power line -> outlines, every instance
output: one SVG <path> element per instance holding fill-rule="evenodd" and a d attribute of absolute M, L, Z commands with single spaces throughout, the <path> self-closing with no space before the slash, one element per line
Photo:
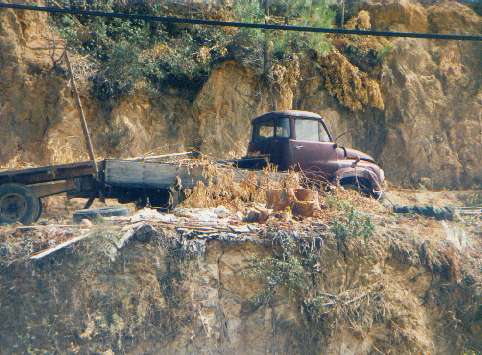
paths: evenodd
<path fill-rule="evenodd" d="M 0 3 L 0 8 L 37 11 L 61 14 L 68 14 L 86 16 L 112 18 L 117 18 L 129 20 L 140 20 L 145 21 L 178 24 L 185 24 L 245 28 L 288 31 L 319 33 L 326 33 L 350 35 L 390 37 L 401 37 L 425 39 L 453 40 L 466 41 L 482 41 L 482 36 L 478 35 L 452 34 L 443 34 L 404 32 L 376 31 L 369 30 L 339 29 L 301 26 L 253 23 L 199 19 L 195 19 L 164 16 L 157 16 L 98 11 L 82 10 L 78 9 L 16 4 Z"/>

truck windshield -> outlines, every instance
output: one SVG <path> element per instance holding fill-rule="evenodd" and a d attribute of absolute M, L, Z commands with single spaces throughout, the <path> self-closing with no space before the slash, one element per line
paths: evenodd
<path fill-rule="evenodd" d="M 255 124 L 253 128 L 253 140 L 261 140 L 274 137 L 290 138 L 290 123 L 288 117 L 283 117 L 275 120 L 268 120 Z"/>
<path fill-rule="evenodd" d="M 329 136 L 324 126 L 321 122 L 317 120 L 303 119 L 297 119 L 295 122 L 295 127 L 296 139 L 299 140 L 319 142 L 330 142 Z"/>

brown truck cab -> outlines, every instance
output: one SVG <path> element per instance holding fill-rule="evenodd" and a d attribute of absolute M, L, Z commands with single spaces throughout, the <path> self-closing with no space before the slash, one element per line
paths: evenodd
<path fill-rule="evenodd" d="M 381 197 L 384 178 L 384 172 L 375 162 L 372 157 L 362 152 L 340 146 L 335 142 L 329 130 L 321 116 L 312 112 L 300 111 L 268 112 L 252 120 L 252 136 L 248 148 L 247 157 L 266 156 L 271 164 L 276 165 L 280 171 L 285 171 L 291 169 L 300 170 L 310 178 L 327 181 L 347 187 L 352 187 L 360 190 L 377 198 Z"/>

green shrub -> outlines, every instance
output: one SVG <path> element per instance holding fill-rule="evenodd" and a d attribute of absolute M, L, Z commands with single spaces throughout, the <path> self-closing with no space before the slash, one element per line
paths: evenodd
<path fill-rule="evenodd" d="M 351 288 L 334 294 L 325 292 L 325 287 L 331 284 L 326 282 L 326 271 L 327 265 L 336 259 L 327 259 L 333 257 L 331 248 L 324 246 L 326 240 L 324 236 L 279 230 L 270 230 L 266 237 L 273 245 L 271 255 L 264 257 L 254 256 L 249 259 L 248 268 L 243 272 L 245 276 L 262 282 L 262 291 L 255 295 L 247 305 L 251 312 L 263 306 L 273 306 L 275 296 L 279 297 L 281 292 L 287 292 L 289 300 L 302 312 L 304 328 L 300 346 L 305 349 L 319 349 L 319 343 L 325 334 L 336 326 L 337 319 L 347 319 L 369 329 L 371 323 L 379 317 L 377 312 L 381 307 L 382 299 L 380 295 L 380 291 L 370 287 L 362 288 Z M 370 236 L 373 230 L 373 224 L 359 215 L 347 215 L 347 223 L 343 225 L 343 235 Z M 305 340 L 309 339 L 308 343 L 304 344 Z M 339 270 L 344 273 L 344 268 Z"/>
<path fill-rule="evenodd" d="M 138 20 L 129 20 L 92 17 L 74 17 L 70 15 L 55 15 L 53 21 L 70 48 L 88 56 L 98 64 L 98 70 L 91 78 L 93 95 L 103 101 L 120 98 L 131 93 L 137 81 L 145 81 L 149 88 L 159 91 L 170 85 L 184 89 L 188 95 L 192 95 L 207 79 L 214 63 L 226 56 L 225 46 L 231 38 L 223 28 L 194 26 L 186 28 L 170 24 L 151 23 Z M 69 7 L 151 15 L 165 15 L 165 11 L 157 4 L 153 2 L 89 1 L 90 2 L 61 0 L 62 5 Z M 206 48 L 209 53 L 204 60 L 200 58 L 200 51 L 206 52 Z M 162 51 L 155 51 L 160 46 L 166 49 Z"/>
<path fill-rule="evenodd" d="M 366 241 L 373 235 L 374 229 L 374 224 L 369 216 L 357 211 L 352 207 L 348 207 L 342 216 L 333 222 L 331 226 L 331 231 L 335 236 L 337 240 L 343 243 L 347 241 L 352 238 L 362 238 Z"/>
<path fill-rule="evenodd" d="M 252 304 L 255 308 L 269 303 L 277 292 L 282 288 L 287 289 L 290 299 L 299 299 L 312 285 L 310 273 L 315 272 L 315 265 L 319 255 L 318 250 L 307 252 L 300 252 L 300 245 L 304 243 L 310 243 L 313 241 L 312 237 L 295 242 L 293 235 L 282 231 L 273 232 L 272 239 L 274 247 L 272 256 L 262 258 L 254 257 L 250 259 L 248 270 L 244 275 L 254 279 L 259 279 L 263 281 L 264 287 L 263 291 L 252 299 Z"/>
<path fill-rule="evenodd" d="M 282 59 L 291 53 L 311 48 L 320 51 L 326 50 L 328 43 L 323 35 L 313 34 L 271 32 L 249 29 L 232 30 L 221 27 L 193 26 L 144 22 L 139 20 L 128 20 L 113 18 L 87 17 L 58 14 L 53 16 L 53 22 L 70 48 L 89 57 L 97 63 L 97 72 L 90 77 L 93 95 L 103 101 L 114 100 L 132 93 L 137 82 L 143 81 L 152 92 L 158 92 L 173 86 L 182 89 L 188 97 L 192 97 L 206 81 L 215 64 L 229 58 L 237 59 L 247 66 L 263 66 L 263 50 L 273 47 L 276 58 Z M 300 0 L 290 1 L 273 1 L 270 10 L 276 18 L 283 17 L 291 24 L 298 24 L 314 26 L 330 26 L 334 15 L 323 0 Z M 83 9 L 111 11 L 159 16 L 166 15 L 166 9 L 157 2 L 127 2 L 119 0 L 58 0 L 52 5 Z M 240 21 L 265 23 L 265 13 L 260 0 L 235 1 L 233 15 Z"/>
<path fill-rule="evenodd" d="M 268 19 L 268 23 L 280 23 L 295 25 L 317 27 L 332 27 L 334 19 L 335 13 L 324 0 L 279 0 L 270 2 L 269 10 L 269 17 L 265 17 L 265 10 L 263 6 L 263 2 L 258 0 L 247 0 L 236 4 L 234 8 L 234 12 L 236 16 L 240 21 L 261 23 Z M 282 58 L 286 54 L 297 52 L 308 49 L 313 49 L 323 54 L 330 49 L 330 45 L 323 34 L 311 33 L 276 31 L 267 33 L 266 37 L 262 35 L 262 31 L 250 29 L 242 29 L 241 34 L 243 39 L 252 39 L 251 44 L 253 48 L 266 45 L 266 41 L 272 42 L 273 52 L 273 56 L 277 59 Z"/>
<path fill-rule="evenodd" d="M 135 83 L 143 77 L 143 67 L 139 60 L 139 48 L 125 41 L 123 41 L 113 46 L 109 56 L 102 68 L 92 79 L 92 95 L 100 100 L 107 100 L 110 98 L 117 98 L 129 94 L 133 91 Z"/>

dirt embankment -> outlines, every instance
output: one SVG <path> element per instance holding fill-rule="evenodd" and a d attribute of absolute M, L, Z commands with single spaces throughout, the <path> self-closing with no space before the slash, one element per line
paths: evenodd
<path fill-rule="evenodd" d="M 176 228 L 181 218 L 190 215 L 190 223 L 213 215 L 218 222 L 238 218 L 220 209 L 180 210 L 169 216 L 143 211 L 132 217 L 105 222 L 101 225 L 73 227 L 38 226 L 27 229 L 3 229 L 0 233 L 0 314 L 0 341 L 2 354 L 70 352 L 74 353 L 249 354 L 371 354 L 375 353 L 394 354 L 425 353 L 460 354 L 481 349 L 480 296 L 480 230 L 474 220 L 439 221 L 415 216 L 395 216 L 373 202 L 359 202 L 371 208 L 369 214 L 375 224 L 375 233 L 366 239 L 356 237 L 345 239 L 319 219 L 292 220 L 288 223 L 276 219 L 262 225 L 253 224 L 244 232 Z M 82 235 L 88 237 L 76 245 L 38 260 L 28 260 L 30 254 L 66 239 Z M 462 229 L 458 238 L 449 238 L 448 232 Z"/>
<path fill-rule="evenodd" d="M 109 109 L 89 95 L 89 83 L 81 78 L 88 75 L 90 66 L 88 58 L 74 57 L 84 102 L 98 152 L 102 156 L 131 156 L 153 151 L 174 151 L 197 147 L 210 154 L 223 157 L 243 154 L 249 135 L 249 121 L 254 115 L 273 109 L 304 109 L 319 112 L 326 117 L 336 134 L 352 128 L 343 142 L 370 152 L 380 161 L 391 181 L 398 184 L 418 184 L 422 178 L 429 178 L 434 187 L 480 186 L 482 176 L 478 156 L 482 148 L 482 130 L 480 72 L 480 44 L 406 39 L 387 40 L 364 38 L 332 38 L 333 51 L 325 57 L 297 57 L 290 63 L 274 65 L 268 86 L 253 69 L 233 61 L 220 63 L 192 101 L 173 89 L 155 98 L 139 89 L 136 94 L 122 99 Z M 69 90 L 65 71 L 52 63 L 61 54 L 50 50 L 52 38 L 60 39 L 48 26 L 47 15 L 43 14 L 2 10 L 0 14 L 0 135 L 3 143 L 0 147 L 0 161 L 3 166 L 15 166 L 23 163 L 33 165 L 73 160 L 85 157 L 74 103 Z M 448 2 L 426 5 L 401 0 L 382 5 L 371 1 L 358 16 L 346 25 L 352 27 L 408 31 L 480 33 L 482 19 L 469 8 L 456 2 Z"/>
<path fill-rule="evenodd" d="M 0 226 L 0 354 L 70 352 L 68 353 L 255 354 L 370 354 L 377 352 L 388 354 L 415 353 L 458 354 L 480 350 L 482 346 L 480 308 L 481 282 L 481 214 L 466 214 L 467 210 L 445 214 L 439 220 L 419 214 L 394 214 L 390 203 L 430 203 L 441 207 L 447 204 L 472 206 L 480 203 L 480 193 L 391 193 L 384 203 L 342 189 L 312 190 L 300 187 L 301 175 L 293 173 L 275 179 L 250 173 L 240 181 L 234 179 L 234 172 L 208 165 L 205 171 L 207 186 L 201 183 L 186 193 L 187 199 L 169 214 L 146 208 L 122 217 L 100 218 L 71 225 L 71 213 L 77 201 L 61 202 L 59 197 L 53 197 L 45 204 L 46 216 L 33 226 Z"/>

